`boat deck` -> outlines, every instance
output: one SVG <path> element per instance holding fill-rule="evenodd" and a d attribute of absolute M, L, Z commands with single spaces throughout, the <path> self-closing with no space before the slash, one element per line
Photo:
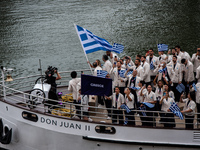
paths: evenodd
<path fill-rule="evenodd" d="M 44 114 L 48 114 L 49 115 L 66 117 L 68 119 L 81 119 L 77 117 L 76 112 L 77 111 L 75 105 L 71 102 L 65 102 L 61 99 L 63 98 L 59 98 L 59 105 L 58 107 L 70 110 L 70 112 L 68 112 L 68 115 L 62 115 L 62 113 L 67 113 L 59 110 L 58 113 L 52 113 L 53 109 L 50 108 L 50 111 L 49 111 L 47 106 L 42 103 L 37 105 L 35 108 L 29 108 L 29 104 L 27 102 L 29 99 L 29 95 L 26 95 L 30 92 L 28 90 L 27 92 L 8 95 L 6 97 L 6 102 L 11 103 L 9 104 L 15 105 L 24 109 L 37 112 Z M 97 102 L 94 100 L 90 98 L 89 101 L 89 108 L 90 106 L 89 112 L 89 116 L 92 120 L 92 122 L 99 123 L 112 124 L 112 122 L 111 118 L 108 118 L 108 112 L 106 106 L 105 108 L 105 104 L 103 107 L 98 107 Z M 177 117 L 175 117 L 176 127 L 174 128 L 185 128 L 185 121 L 180 119 Z M 71 93 L 67 90 L 67 86 L 61 86 L 63 87 L 58 87 L 57 91 L 62 93 L 63 96 Z M 155 115 L 154 118 L 155 118 L 154 127 L 164 127 L 163 123 L 159 123 L 160 117 L 159 115 Z M 142 126 L 142 125 L 139 113 L 137 111 L 135 114 L 135 122 L 136 126 Z M 194 129 L 199 129 L 199 126 L 196 120 L 196 116 L 195 119 L 194 124 Z M 184 104 L 182 103 L 178 103 L 179 107 L 182 108 L 183 108 Z"/>

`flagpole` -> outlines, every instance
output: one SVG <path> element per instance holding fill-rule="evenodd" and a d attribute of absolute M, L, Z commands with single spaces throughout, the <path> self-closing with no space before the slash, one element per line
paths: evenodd
<path fill-rule="evenodd" d="M 80 42 L 85 55 L 87 62 L 89 61 L 87 55 L 84 50 L 84 48 L 81 42 Z M 80 36 L 78 34 L 77 27 L 76 29 L 76 24 L 74 24 L 74 26 L 76 30 L 76 32 L 79 38 L 79 41 L 81 41 Z M 93 76 L 93 72 L 91 67 L 89 63 L 88 63 L 90 70 Z"/>

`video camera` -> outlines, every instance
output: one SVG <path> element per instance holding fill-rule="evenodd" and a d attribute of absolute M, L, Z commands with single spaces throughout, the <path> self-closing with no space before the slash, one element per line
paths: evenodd
<path fill-rule="evenodd" d="M 49 66 L 45 72 L 46 76 L 50 76 L 49 75 L 53 76 L 55 72 L 56 69 L 56 71 L 59 70 L 55 67 Z"/>

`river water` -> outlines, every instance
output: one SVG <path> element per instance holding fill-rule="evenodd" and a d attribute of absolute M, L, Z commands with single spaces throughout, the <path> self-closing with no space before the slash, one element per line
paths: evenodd
<path fill-rule="evenodd" d="M 87 69 L 89 68 L 75 29 L 74 24 L 79 25 L 89 30 L 98 36 L 104 38 L 112 44 L 115 42 L 125 45 L 125 51 L 119 56 L 130 55 L 135 59 L 135 54 L 145 54 L 146 50 L 151 47 L 156 49 L 156 42 L 168 44 L 170 48 L 178 44 L 186 51 L 191 54 L 195 52 L 200 43 L 200 1 L 196 0 L 108 0 L 50 0 L 0 0 L 0 65 L 13 68 L 14 70 L 13 76 L 23 76 L 38 73 L 39 59 L 42 59 L 42 67 L 44 71 L 49 65 L 57 67 L 61 71 L 79 69 Z M 88 59 L 92 62 L 97 59 L 101 59 L 104 52 L 100 51 L 88 55 Z"/>

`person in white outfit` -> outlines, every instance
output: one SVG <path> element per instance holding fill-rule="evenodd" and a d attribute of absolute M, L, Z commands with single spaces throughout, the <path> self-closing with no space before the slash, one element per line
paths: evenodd
<path fill-rule="evenodd" d="M 200 72 L 199 68 L 197 71 L 197 69 L 200 65 L 200 48 L 197 48 L 197 52 L 192 55 L 192 57 L 191 62 L 192 62 L 194 66 L 193 65 L 194 69 L 193 67 L 194 72 L 194 76 L 197 80 L 196 75 L 198 72 L 198 75 L 197 77 L 199 78 L 199 70 Z"/>
<path fill-rule="evenodd" d="M 109 58 L 110 56 L 110 58 L 112 65 L 116 62 L 118 61 L 119 57 L 118 57 L 116 53 L 115 55 L 115 53 L 110 51 L 106 51 L 106 54 Z"/>
<path fill-rule="evenodd" d="M 166 113 L 171 111 L 169 109 L 171 105 L 175 102 L 173 98 L 169 97 L 169 94 L 166 90 L 165 92 L 165 96 L 163 96 L 160 102 L 160 105 L 162 105 L 161 110 L 163 113 L 160 113 L 161 118 L 160 122 L 164 122 L 164 127 L 175 127 L 175 123 L 174 114 L 172 113 Z"/>
<path fill-rule="evenodd" d="M 113 112 L 112 119 L 112 123 L 117 123 L 118 118 L 117 120 L 118 116 L 119 118 L 119 124 L 123 124 L 124 123 L 123 118 L 123 113 L 120 107 L 124 102 L 124 97 L 120 92 L 120 91 L 119 87 L 115 87 L 115 93 L 109 97 L 105 96 L 106 101 L 107 100 L 111 100 L 112 102 Z"/>
<path fill-rule="evenodd" d="M 196 103 L 194 102 L 195 100 L 195 94 L 193 92 L 189 92 L 191 93 L 188 93 L 188 98 L 184 99 L 183 98 L 182 99 L 183 95 L 181 95 L 180 102 L 185 103 L 183 110 L 182 109 L 181 113 L 185 114 L 185 128 L 189 129 L 193 129 L 194 127 L 193 123 L 194 119 L 194 115 L 196 107 Z"/>
<path fill-rule="evenodd" d="M 93 65 L 94 69 L 95 67 L 93 74 L 93 76 L 97 76 L 97 70 L 102 70 L 102 68 L 96 64 L 98 63 L 96 62 L 94 62 Z"/>
<path fill-rule="evenodd" d="M 183 58 L 181 61 L 182 65 L 183 63 L 182 68 L 182 75 L 185 82 L 184 84 L 185 86 L 186 91 L 186 95 L 188 94 L 189 90 L 189 86 L 192 85 L 193 81 L 194 82 L 193 65 L 190 61 L 189 61 Z"/>
<path fill-rule="evenodd" d="M 77 100 L 78 92 L 77 86 L 80 81 L 81 83 L 81 78 L 77 78 L 77 72 L 76 71 L 72 71 L 71 74 L 72 79 L 69 81 L 68 91 L 72 92 L 73 99 L 75 104 L 80 104 L 80 101 Z M 80 106 L 76 105 L 78 106 L 74 106 L 76 107 L 76 113 L 80 118 L 80 113 L 79 109 L 80 111 Z"/>
<path fill-rule="evenodd" d="M 128 107 L 131 111 L 131 112 L 127 113 L 125 110 L 126 118 L 128 118 L 128 124 L 131 125 L 135 125 L 135 119 L 134 114 L 136 113 L 131 110 L 134 110 L 134 96 L 131 92 L 129 88 L 126 88 L 124 92 L 125 94 L 125 102 Z"/>
<path fill-rule="evenodd" d="M 141 60 L 143 64 L 142 65 L 144 72 L 143 76 L 143 80 L 145 81 L 146 86 L 150 85 L 151 84 L 150 80 L 151 82 L 150 76 L 150 72 L 149 74 L 150 70 L 150 63 L 149 65 L 146 61 L 146 56 L 142 56 L 141 59 Z"/>
<path fill-rule="evenodd" d="M 114 76 L 114 82 L 113 80 L 114 87 L 118 86 L 120 89 L 120 94 L 121 92 L 124 96 L 124 90 L 126 83 L 127 79 L 124 75 L 125 71 L 127 71 L 121 67 L 121 63 L 119 60 L 116 65 L 114 63 L 113 66 L 109 74 Z M 120 73 L 123 72 L 124 72 L 124 73 Z"/>
<path fill-rule="evenodd" d="M 155 56 L 154 53 L 153 49 L 151 47 L 148 52 L 150 53 L 146 53 L 146 61 L 150 66 L 150 70 L 149 74 L 150 74 L 151 81 L 152 83 L 155 78 L 157 73 L 153 71 L 155 70 L 153 69 L 156 69 L 159 64 L 158 59 L 159 58 Z"/>
<path fill-rule="evenodd" d="M 82 95 L 81 93 L 81 89 L 79 89 L 78 101 L 80 101 L 82 106 L 81 109 L 82 114 L 81 112 L 81 118 L 83 118 L 83 120 L 93 121 L 89 116 L 88 110 L 89 108 L 89 104 L 88 106 L 89 99 L 88 95 Z"/>

